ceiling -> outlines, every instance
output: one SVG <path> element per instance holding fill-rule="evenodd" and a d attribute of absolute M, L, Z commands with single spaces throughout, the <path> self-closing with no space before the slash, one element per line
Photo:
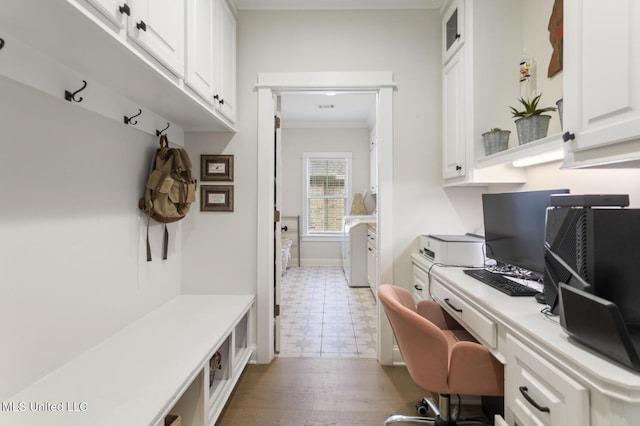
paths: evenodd
<path fill-rule="evenodd" d="M 316 124 L 320 122 L 331 123 L 341 122 L 356 125 L 366 125 L 370 119 L 374 118 L 376 95 L 372 93 L 339 93 L 287 93 L 281 95 L 281 116 L 284 126 L 304 126 L 310 124 Z"/>
<path fill-rule="evenodd" d="M 381 10 L 404 9 L 436 9 L 440 7 L 442 0 L 234 0 L 239 10 L 245 10 Z"/>

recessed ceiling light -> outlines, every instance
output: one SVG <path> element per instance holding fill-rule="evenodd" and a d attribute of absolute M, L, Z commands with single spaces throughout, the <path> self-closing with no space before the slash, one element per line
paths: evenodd
<path fill-rule="evenodd" d="M 332 109 L 336 106 L 333 104 L 321 104 L 317 105 L 319 109 Z"/>
<path fill-rule="evenodd" d="M 334 96 L 337 94 L 334 92 L 328 92 L 327 91 L 326 96 Z"/>

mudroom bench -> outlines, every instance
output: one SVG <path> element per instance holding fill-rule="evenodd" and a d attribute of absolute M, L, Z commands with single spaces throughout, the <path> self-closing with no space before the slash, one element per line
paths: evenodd
<path fill-rule="evenodd" d="M 0 424 L 25 425 L 140 425 L 165 426 L 165 418 L 180 418 L 182 426 L 213 426 L 221 412 L 239 377 L 249 360 L 252 350 L 248 344 L 248 332 L 254 295 L 180 295 L 161 306 L 52 372 L 6 401 L 0 414 Z"/>

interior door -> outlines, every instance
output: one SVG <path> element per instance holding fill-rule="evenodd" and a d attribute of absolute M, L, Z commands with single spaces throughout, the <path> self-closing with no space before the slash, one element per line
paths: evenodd
<path fill-rule="evenodd" d="M 274 129 L 274 230 L 274 286 L 274 352 L 280 353 L 280 338 L 281 330 L 280 317 L 281 295 L 282 258 L 281 237 L 281 229 L 280 212 L 282 200 L 281 191 L 281 148 L 280 109 L 281 99 L 277 94 L 274 99 L 275 104 Z"/>

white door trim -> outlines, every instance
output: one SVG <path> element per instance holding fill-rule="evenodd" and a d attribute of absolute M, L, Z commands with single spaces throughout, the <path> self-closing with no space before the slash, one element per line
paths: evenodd
<path fill-rule="evenodd" d="M 377 239 L 380 274 L 380 283 L 393 283 L 393 277 L 393 157 L 393 91 L 395 86 L 391 72 L 304 72 L 299 73 L 259 73 L 256 87 L 258 96 L 257 200 L 258 204 L 256 257 L 257 261 L 256 290 L 256 337 L 257 341 L 256 362 L 261 364 L 270 363 L 275 356 L 273 346 L 274 339 L 273 292 L 274 253 L 273 248 L 274 151 L 272 146 L 274 131 L 273 127 L 274 107 L 273 98 L 274 92 L 309 90 L 368 90 L 378 93 L 377 120 L 379 144 L 378 158 L 385 161 L 378 161 L 378 218 Z M 393 363 L 393 335 L 388 322 L 379 307 L 378 312 L 378 361 L 385 366 Z"/>

